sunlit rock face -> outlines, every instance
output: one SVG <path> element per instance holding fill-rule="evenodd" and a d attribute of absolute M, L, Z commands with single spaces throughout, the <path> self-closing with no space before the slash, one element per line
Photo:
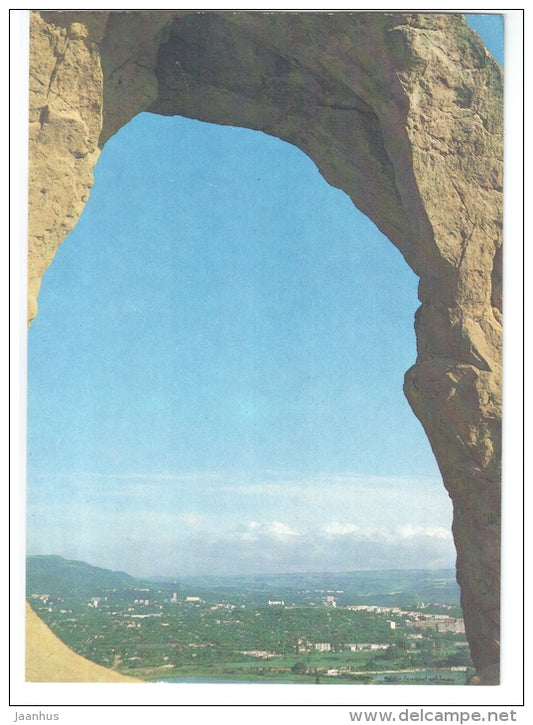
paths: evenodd
<path fill-rule="evenodd" d="M 426 431 L 454 505 L 453 531 L 457 550 L 457 570 L 468 637 L 479 683 L 498 682 L 500 549 L 502 140 L 503 98 L 502 71 L 461 16 L 450 14 L 360 13 L 158 12 L 32 12 L 31 17 L 29 227 L 29 320 L 33 319 L 41 276 L 80 215 L 92 184 L 92 169 L 106 140 L 141 110 L 261 130 L 293 143 L 311 157 L 329 183 L 342 189 L 399 249 L 420 279 L 420 307 L 415 317 L 418 358 L 405 377 L 405 394 Z"/>

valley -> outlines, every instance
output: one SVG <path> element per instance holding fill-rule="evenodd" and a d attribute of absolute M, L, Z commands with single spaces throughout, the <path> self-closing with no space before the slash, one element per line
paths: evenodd
<path fill-rule="evenodd" d="M 27 578 L 27 600 L 34 611 L 71 650 L 95 663 L 123 675 L 151 681 L 205 681 L 318 683 L 322 684 L 465 684 L 472 670 L 455 580 L 451 571 L 396 571 L 296 574 L 277 576 L 208 577 L 140 580 L 125 574 L 51 556 L 28 557 Z"/>

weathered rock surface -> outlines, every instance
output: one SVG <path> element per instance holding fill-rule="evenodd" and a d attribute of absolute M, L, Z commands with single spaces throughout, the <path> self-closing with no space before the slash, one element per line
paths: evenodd
<path fill-rule="evenodd" d="M 501 392 L 502 95 L 502 71 L 461 17 L 453 14 L 366 13 L 148 12 L 32 12 L 30 86 L 30 193 L 29 319 L 34 317 L 40 279 L 62 240 L 77 221 L 92 185 L 92 168 L 105 141 L 140 111 L 183 115 L 201 120 L 258 129 L 294 144 L 310 155 L 330 184 L 342 188 L 401 251 L 420 279 L 419 296 L 422 303 L 416 316 L 418 359 L 405 376 L 405 395 L 426 430 L 454 506 L 453 531 L 458 554 L 457 569 L 467 632 L 479 682 L 496 682 L 499 659 Z"/>

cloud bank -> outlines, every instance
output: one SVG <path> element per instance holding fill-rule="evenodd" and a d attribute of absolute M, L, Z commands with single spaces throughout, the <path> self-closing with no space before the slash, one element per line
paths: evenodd
<path fill-rule="evenodd" d="M 138 474 L 108 481 L 105 477 L 80 474 L 74 487 L 70 477 L 43 480 L 30 488 L 29 553 L 54 553 L 142 576 L 163 575 L 167 576 L 332 571 L 407 568 L 449 568 L 456 564 L 451 529 L 451 506 L 440 481 L 431 480 L 365 476 L 357 474 L 295 476 L 282 472 L 268 471 L 251 479 L 212 472 L 174 476 L 166 474 Z M 53 502 L 47 493 L 53 483 L 57 494 Z"/>

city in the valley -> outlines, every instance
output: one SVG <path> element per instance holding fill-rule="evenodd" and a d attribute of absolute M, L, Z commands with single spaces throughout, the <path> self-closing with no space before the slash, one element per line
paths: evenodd
<path fill-rule="evenodd" d="M 53 556 L 28 557 L 27 574 L 27 600 L 35 612 L 69 648 L 88 659 L 120 673 L 151 681 L 283 682 L 325 684 L 465 684 L 473 671 L 453 571 L 363 571 L 322 574 L 291 574 L 287 575 L 138 580 L 128 575 Z"/>

